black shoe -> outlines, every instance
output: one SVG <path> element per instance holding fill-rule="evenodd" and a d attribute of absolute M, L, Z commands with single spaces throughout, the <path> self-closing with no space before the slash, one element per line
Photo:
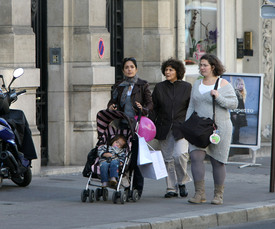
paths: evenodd
<path fill-rule="evenodd" d="M 178 197 L 178 194 L 174 192 L 169 192 L 167 193 L 166 193 L 164 197 L 167 198 Z"/>
<path fill-rule="evenodd" d="M 179 185 L 179 190 L 181 198 L 182 197 L 187 197 L 188 195 L 188 191 L 185 185 L 183 184 L 184 185 Z"/>

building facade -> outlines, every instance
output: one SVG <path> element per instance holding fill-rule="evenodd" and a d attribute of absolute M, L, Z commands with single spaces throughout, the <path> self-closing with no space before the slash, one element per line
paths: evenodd
<path fill-rule="evenodd" d="M 243 73 L 264 73 L 262 120 L 261 130 L 265 133 L 262 137 L 261 152 L 269 152 L 271 145 L 271 129 L 273 113 L 274 46 L 272 42 L 274 27 L 272 19 L 263 20 L 260 16 L 260 7 L 266 1 L 250 0 L 210 0 L 206 1 L 192 0 L 42 0 L 0 0 L 0 54 L 0 73 L 10 78 L 15 67 L 25 68 L 25 73 L 13 86 L 27 89 L 27 94 L 21 97 L 13 107 L 24 110 L 30 124 L 39 158 L 33 162 L 34 175 L 40 172 L 41 165 L 84 165 L 88 151 L 97 143 L 96 115 L 99 110 L 105 109 L 110 96 L 110 90 L 113 83 L 121 77 L 121 58 L 132 56 L 137 59 L 140 77 L 149 81 L 152 89 L 156 83 L 164 79 L 160 70 L 161 62 L 170 57 L 176 57 L 186 62 L 186 80 L 193 82 L 198 75 L 197 57 L 207 51 L 214 53 L 222 60 L 228 72 Z M 245 39 L 245 31 L 250 33 L 249 51 L 242 55 L 243 49 L 239 42 Z"/>

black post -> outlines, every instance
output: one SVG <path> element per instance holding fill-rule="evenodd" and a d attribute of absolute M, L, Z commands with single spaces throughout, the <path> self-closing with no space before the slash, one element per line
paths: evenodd
<path fill-rule="evenodd" d="M 275 93 L 275 85 L 273 85 L 273 115 L 272 134 L 272 144 L 271 157 L 271 161 L 270 180 L 270 192 L 274 192 L 274 188 L 275 170 L 275 145 L 274 147 L 275 139 L 275 116 L 274 112 L 275 108 L 275 97 L 274 99 Z M 273 6 L 268 4 L 268 1 L 264 0 L 261 9 L 261 17 L 264 19 L 274 19 L 275 17 L 275 10 L 274 6 L 275 0 L 268 0 L 273 3 Z M 266 9 L 270 8 L 271 6 L 273 10 L 271 14 L 269 11 L 267 15 Z"/>

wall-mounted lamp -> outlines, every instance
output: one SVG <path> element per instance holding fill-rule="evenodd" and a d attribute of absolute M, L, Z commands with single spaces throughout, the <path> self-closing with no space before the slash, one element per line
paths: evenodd
<path fill-rule="evenodd" d="M 261 6 L 261 10 L 260 15 L 263 19 L 270 19 L 275 18 L 275 6 L 270 4 L 265 4 Z M 271 1 L 274 5 L 275 1 L 275 0 L 269 0 L 270 3 Z"/>

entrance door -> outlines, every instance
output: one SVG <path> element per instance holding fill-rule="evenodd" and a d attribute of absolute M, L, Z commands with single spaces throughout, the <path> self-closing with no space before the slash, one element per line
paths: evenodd
<path fill-rule="evenodd" d="M 36 95 L 36 123 L 41 136 L 41 165 L 47 165 L 48 161 L 48 120 L 47 111 L 48 111 L 47 104 L 48 102 L 47 97 L 47 93 L 48 71 L 47 67 L 48 63 L 47 48 L 47 0 L 32 0 L 31 8 L 32 16 L 32 27 L 35 34 L 36 40 L 36 67 L 40 69 L 40 86 L 37 90 Z"/>
<path fill-rule="evenodd" d="M 110 33 L 111 39 L 110 38 L 111 44 L 111 65 L 115 67 L 116 79 L 117 82 L 123 78 L 122 69 L 121 71 L 123 56 L 124 58 L 123 39 L 123 0 L 106 0 L 106 5 L 107 13 L 106 11 L 107 18 L 106 20 L 107 24 L 107 28 Z"/>

